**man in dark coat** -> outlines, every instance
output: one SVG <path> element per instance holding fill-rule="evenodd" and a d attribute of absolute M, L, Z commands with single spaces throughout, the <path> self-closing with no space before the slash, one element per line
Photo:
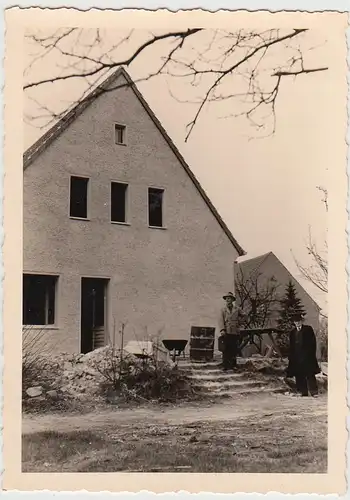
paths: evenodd
<path fill-rule="evenodd" d="M 287 377 L 291 378 L 295 376 L 297 390 L 303 396 L 308 396 L 310 394 L 314 397 L 318 392 L 317 383 L 315 375 L 321 371 L 316 356 L 316 337 L 313 329 L 311 326 L 303 324 L 303 316 L 299 314 L 293 317 L 294 328 L 290 333 L 289 362 L 287 370 Z"/>

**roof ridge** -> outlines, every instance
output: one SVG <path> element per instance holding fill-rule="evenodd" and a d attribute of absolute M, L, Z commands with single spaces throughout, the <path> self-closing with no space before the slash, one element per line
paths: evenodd
<path fill-rule="evenodd" d="M 245 255 L 245 251 L 239 244 L 218 212 L 212 203 L 196 177 L 180 152 L 156 116 L 124 67 L 121 66 L 107 78 L 85 98 L 69 111 L 23 154 L 23 166 L 24 170 L 33 162 L 35 158 L 59 136 L 88 106 L 91 102 L 102 94 L 106 87 L 110 85 L 114 79 L 123 76 L 144 108 L 183 167 L 187 173 L 215 218 L 237 251 L 240 257 Z"/>
<path fill-rule="evenodd" d="M 260 267 L 260 266 L 270 254 L 274 254 L 271 251 L 254 257 L 252 257 L 240 262 L 237 262 L 238 266 L 244 266 L 245 264 L 249 264 L 256 260 L 257 261 L 259 261 L 257 268 Z"/>

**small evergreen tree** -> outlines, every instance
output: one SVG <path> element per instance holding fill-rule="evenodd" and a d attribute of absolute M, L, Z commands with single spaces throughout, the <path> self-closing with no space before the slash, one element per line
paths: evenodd
<path fill-rule="evenodd" d="M 281 307 L 279 313 L 278 326 L 284 333 L 278 336 L 278 343 L 280 348 L 283 355 L 287 354 L 289 345 L 289 332 L 293 327 L 293 323 L 292 319 L 295 314 L 301 314 L 303 317 L 305 314 L 305 310 L 300 299 L 297 295 L 294 284 L 290 281 L 286 287 L 285 295 L 280 301 L 280 305 Z"/>

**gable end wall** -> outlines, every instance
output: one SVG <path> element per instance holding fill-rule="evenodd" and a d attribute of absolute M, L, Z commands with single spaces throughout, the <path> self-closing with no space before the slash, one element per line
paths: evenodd
<path fill-rule="evenodd" d="M 191 325 L 215 326 L 223 292 L 233 288 L 232 265 L 238 254 L 176 157 L 130 88 L 126 88 L 100 96 L 24 171 L 24 272 L 59 274 L 57 330 L 48 329 L 47 334 L 52 342 L 58 341 L 60 348 L 74 352 L 79 351 L 80 326 L 80 281 L 82 276 L 110 277 L 108 305 L 108 329 L 111 336 L 114 322 L 117 330 L 122 322 L 126 323 L 126 339 L 133 340 L 161 333 L 163 337 L 188 338 Z M 89 199 L 90 221 L 71 220 L 68 215 L 69 183 L 70 175 L 84 175 L 90 178 Z M 110 181 L 121 181 L 129 183 L 128 225 L 110 224 Z M 149 229 L 147 222 L 147 190 L 149 186 L 165 188 L 165 205 L 164 210 L 166 229 Z M 113 122 L 125 124 L 127 128 L 127 146 L 118 146 L 113 143 Z"/>

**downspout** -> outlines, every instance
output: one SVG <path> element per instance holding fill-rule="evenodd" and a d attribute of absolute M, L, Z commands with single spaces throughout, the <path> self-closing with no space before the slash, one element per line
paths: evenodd
<path fill-rule="evenodd" d="M 232 291 L 234 295 L 236 295 L 235 284 L 235 277 L 237 273 L 238 269 L 237 268 L 238 264 L 237 259 L 236 259 L 233 264 L 233 282 Z"/>

